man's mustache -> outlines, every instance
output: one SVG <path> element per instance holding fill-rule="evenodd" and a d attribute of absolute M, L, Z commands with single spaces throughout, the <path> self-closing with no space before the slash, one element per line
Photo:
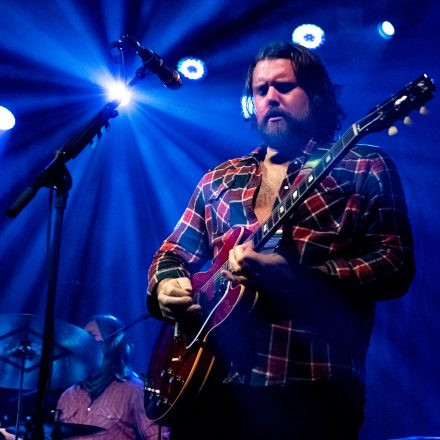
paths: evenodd
<path fill-rule="evenodd" d="M 266 114 L 263 120 L 264 124 L 268 122 L 270 118 L 275 117 L 282 117 L 286 120 L 291 120 L 290 115 L 282 110 L 278 109 L 272 109 L 274 110 L 269 110 Z"/>

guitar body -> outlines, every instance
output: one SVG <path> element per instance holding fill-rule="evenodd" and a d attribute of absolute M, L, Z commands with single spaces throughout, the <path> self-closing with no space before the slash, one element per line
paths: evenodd
<path fill-rule="evenodd" d="M 149 418 L 164 425 L 169 425 L 177 413 L 196 397 L 205 383 L 213 367 L 215 360 L 213 349 L 213 342 L 218 332 L 222 340 L 227 330 L 226 320 L 233 321 L 235 315 L 242 316 L 244 311 L 250 311 L 256 303 L 258 294 L 239 285 L 233 288 L 221 274 L 221 270 L 225 269 L 229 258 L 229 251 L 236 245 L 244 242 L 251 233 L 241 226 L 226 234 L 222 248 L 208 271 L 195 274 L 192 278 L 193 291 L 195 299 L 202 307 L 201 317 L 195 322 L 178 323 L 178 332 L 170 325 L 166 325 L 156 342 L 155 355 L 151 360 L 145 382 L 144 400 L 146 413 Z"/>

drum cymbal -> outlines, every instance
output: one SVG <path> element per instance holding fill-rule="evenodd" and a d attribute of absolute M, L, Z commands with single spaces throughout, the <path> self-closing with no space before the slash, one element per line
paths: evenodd
<path fill-rule="evenodd" d="M 79 424 L 58 422 L 54 424 L 44 424 L 43 428 L 44 432 L 44 439 L 57 439 L 59 440 L 71 437 L 78 436 L 85 436 L 94 434 L 106 430 L 98 426 Z M 20 426 L 18 430 L 18 436 L 22 438 L 26 435 L 26 431 L 24 426 Z M 15 435 L 16 431 L 15 427 L 7 427 L 5 432 Z"/>
<path fill-rule="evenodd" d="M 23 389 L 37 388 L 43 339 L 44 318 L 39 316 L 28 314 L 2 314 L 0 318 L 0 387 L 18 389 L 20 385 L 20 372 L 24 371 L 23 382 Z M 51 388 L 65 387 L 83 380 L 99 367 L 102 361 L 102 352 L 100 346 L 90 334 L 78 327 L 60 320 L 55 320 L 54 345 L 52 358 L 53 364 Z"/>

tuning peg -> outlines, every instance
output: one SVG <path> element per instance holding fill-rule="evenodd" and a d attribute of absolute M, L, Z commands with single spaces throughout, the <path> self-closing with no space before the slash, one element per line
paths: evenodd
<path fill-rule="evenodd" d="M 411 126 L 413 123 L 412 119 L 409 116 L 405 116 L 404 120 L 403 121 L 404 124 L 408 126 Z"/>
<path fill-rule="evenodd" d="M 427 107 L 426 106 L 422 106 L 421 108 L 420 106 L 419 112 L 421 115 L 425 115 L 429 114 L 429 111 Z"/>
<path fill-rule="evenodd" d="M 388 130 L 388 134 L 389 136 L 393 136 L 397 134 L 398 132 L 398 130 L 396 126 L 390 126 Z"/>

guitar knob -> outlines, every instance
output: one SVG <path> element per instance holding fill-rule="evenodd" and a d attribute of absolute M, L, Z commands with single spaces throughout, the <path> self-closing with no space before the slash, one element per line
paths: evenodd
<path fill-rule="evenodd" d="M 427 107 L 426 106 L 422 106 L 421 108 L 420 106 L 419 112 L 421 115 L 425 115 L 429 114 L 429 111 Z"/>
<path fill-rule="evenodd" d="M 390 126 L 388 130 L 388 134 L 389 136 L 393 136 L 397 134 L 398 132 L 398 130 L 396 126 Z"/>

